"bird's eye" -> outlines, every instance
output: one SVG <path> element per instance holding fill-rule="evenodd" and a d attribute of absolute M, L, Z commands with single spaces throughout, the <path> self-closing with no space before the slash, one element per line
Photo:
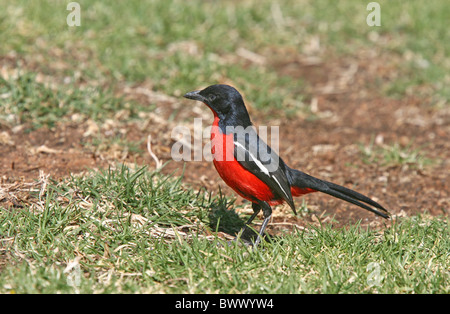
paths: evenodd
<path fill-rule="evenodd" d="M 212 102 L 216 99 L 216 95 L 212 94 L 209 96 L 209 101 Z"/>

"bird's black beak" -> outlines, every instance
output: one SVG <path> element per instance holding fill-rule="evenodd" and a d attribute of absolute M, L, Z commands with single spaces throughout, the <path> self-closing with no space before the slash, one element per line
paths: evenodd
<path fill-rule="evenodd" d="M 206 98 L 201 95 L 200 96 L 200 91 L 194 91 L 186 93 L 183 97 L 194 100 L 196 100 L 204 102 L 206 101 Z"/>

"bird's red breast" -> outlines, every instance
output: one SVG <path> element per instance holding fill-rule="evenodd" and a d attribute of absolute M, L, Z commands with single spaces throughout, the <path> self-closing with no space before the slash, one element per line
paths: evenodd
<path fill-rule="evenodd" d="M 266 201 L 274 205 L 283 202 L 280 200 L 273 200 L 274 196 L 271 190 L 268 186 L 240 164 L 234 156 L 234 150 L 233 133 L 227 134 L 223 134 L 218 125 L 219 119 L 216 115 L 211 130 L 211 152 L 213 156 L 213 162 L 216 169 L 222 179 L 237 193 L 244 198 L 251 201 L 256 201 L 261 200 Z"/>

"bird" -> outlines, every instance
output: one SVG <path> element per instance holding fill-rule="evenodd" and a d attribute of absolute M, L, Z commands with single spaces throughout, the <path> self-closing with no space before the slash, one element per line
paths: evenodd
<path fill-rule="evenodd" d="M 279 156 L 275 151 L 260 138 L 253 126 L 242 96 L 234 87 L 222 84 L 214 84 L 203 89 L 185 93 L 185 98 L 202 102 L 210 108 L 214 116 L 214 120 L 211 129 L 211 152 L 216 170 L 225 183 L 229 186 L 239 195 L 252 203 L 253 213 L 246 223 L 244 229 L 248 227 L 261 210 L 264 218 L 256 239 L 252 244 L 255 248 L 261 241 L 272 214 L 272 207 L 286 202 L 297 215 L 293 198 L 315 192 L 321 192 L 356 205 L 386 219 L 390 218 L 390 213 L 383 206 L 366 196 L 343 186 L 314 177 L 296 169 L 290 168 Z"/>

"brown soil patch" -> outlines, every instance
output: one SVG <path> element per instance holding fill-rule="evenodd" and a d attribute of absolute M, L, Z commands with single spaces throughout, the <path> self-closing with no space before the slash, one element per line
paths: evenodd
<path fill-rule="evenodd" d="M 1 179 L 3 183 L 11 183 L 22 180 L 38 179 L 40 170 L 56 178 L 66 176 L 92 168 L 101 167 L 102 165 L 101 161 L 97 160 L 95 155 L 85 149 L 81 144 L 81 133 L 76 125 L 66 124 L 52 130 L 45 128 L 38 129 L 30 132 L 23 130 L 13 133 L 0 129 L 7 134 L 8 143 L 5 143 L 0 147 L 1 155 L 0 171 L 2 175 Z"/>

